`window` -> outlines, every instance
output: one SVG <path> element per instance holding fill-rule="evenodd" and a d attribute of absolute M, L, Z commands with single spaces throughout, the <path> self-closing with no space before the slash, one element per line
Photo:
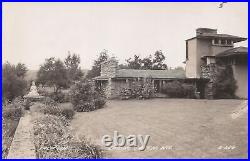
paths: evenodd
<path fill-rule="evenodd" d="M 218 39 L 214 39 L 214 44 L 219 44 L 219 40 Z"/>
<path fill-rule="evenodd" d="M 215 62 L 215 57 L 207 57 L 207 65 L 212 64 L 216 63 Z"/>
<path fill-rule="evenodd" d="M 226 40 L 221 40 L 221 44 L 224 45 L 226 44 Z"/>
<path fill-rule="evenodd" d="M 227 40 L 227 45 L 232 45 L 232 41 L 231 40 Z"/>

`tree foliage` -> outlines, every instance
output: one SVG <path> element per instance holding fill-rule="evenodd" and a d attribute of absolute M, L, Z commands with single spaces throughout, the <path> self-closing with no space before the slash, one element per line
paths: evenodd
<path fill-rule="evenodd" d="M 19 63 L 17 65 L 13 65 L 8 62 L 6 63 L 4 63 L 2 67 L 2 88 L 3 86 L 2 92 L 3 98 L 11 101 L 12 100 L 16 97 L 18 96 L 22 96 L 25 94 L 25 90 L 27 86 L 27 82 L 24 79 L 24 77 L 27 71 L 27 67 L 23 64 Z"/>
<path fill-rule="evenodd" d="M 75 81 L 80 80 L 83 75 L 83 73 L 80 67 L 79 68 L 80 62 L 80 56 L 74 53 L 75 54 L 72 54 L 69 52 L 67 57 L 65 58 L 64 62 L 67 70 L 67 74 L 69 79 L 71 83 Z"/>
<path fill-rule="evenodd" d="M 56 59 L 53 57 L 46 59 L 45 62 L 40 68 L 37 75 L 37 82 L 42 84 L 44 85 L 53 86 L 54 88 L 54 92 L 57 93 L 59 89 L 64 88 L 62 87 L 67 87 L 69 83 L 69 80 L 67 74 L 67 70 L 64 64 L 60 59 Z"/>
<path fill-rule="evenodd" d="M 134 59 L 130 58 L 125 61 L 128 63 L 128 68 L 131 69 L 140 69 L 142 66 L 142 61 L 138 55 L 134 55 Z"/>
<path fill-rule="evenodd" d="M 155 70 L 165 70 L 167 69 L 167 65 L 164 62 L 166 58 L 162 51 L 160 50 L 159 50 L 154 53 L 154 57 L 151 56 L 153 55 L 149 55 L 149 56 L 144 58 L 140 58 L 140 56 L 136 55 L 134 55 L 134 58 L 130 58 L 126 60 L 127 64 L 127 66 L 123 64 L 119 66 L 122 68 L 134 69 Z"/>
<path fill-rule="evenodd" d="M 94 66 L 93 64 L 92 68 L 87 74 L 86 78 L 90 79 L 95 77 L 100 76 L 101 68 L 101 63 L 107 60 L 108 60 L 109 57 L 107 53 L 107 50 L 103 50 L 99 55 L 99 58 L 98 56 L 97 60 L 94 61 Z"/>
<path fill-rule="evenodd" d="M 234 79 L 232 67 L 229 65 L 227 66 L 226 66 L 225 70 L 222 70 L 217 76 L 214 85 L 215 93 L 214 97 L 217 98 L 235 98 L 235 93 L 237 89 L 236 80 Z"/>

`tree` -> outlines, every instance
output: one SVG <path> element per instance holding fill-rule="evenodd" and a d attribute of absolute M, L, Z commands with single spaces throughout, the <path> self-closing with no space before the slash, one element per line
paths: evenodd
<path fill-rule="evenodd" d="M 128 63 L 128 68 L 131 69 L 141 69 L 142 65 L 142 61 L 139 56 L 135 55 L 134 54 L 134 59 L 130 58 L 125 61 Z"/>
<path fill-rule="evenodd" d="M 157 70 L 165 70 L 167 69 L 167 65 L 163 62 L 165 61 L 165 57 L 162 51 L 160 50 L 159 50 L 155 52 L 153 62 L 152 69 Z"/>
<path fill-rule="evenodd" d="M 2 65 L 2 87 L 3 87 L 2 92 L 3 98 L 11 101 L 12 100 L 16 97 L 18 96 L 22 96 L 25 94 L 25 90 L 27 86 L 27 82 L 24 79 L 25 73 L 26 75 L 27 70 L 26 66 L 24 64 L 18 63 L 18 65 L 12 65 L 8 62 Z"/>
<path fill-rule="evenodd" d="M 147 70 L 151 70 L 153 65 L 152 57 L 150 54 L 150 56 L 143 59 L 142 58 L 141 64 L 142 62 L 142 66 L 141 69 Z"/>
<path fill-rule="evenodd" d="M 67 71 L 67 74 L 69 79 L 71 83 L 74 81 L 80 80 L 83 75 L 83 71 L 82 73 L 80 66 L 79 68 L 80 62 L 80 56 L 75 54 L 73 54 L 71 55 L 69 51 L 68 54 L 68 55 L 64 61 Z"/>
<path fill-rule="evenodd" d="M 95 77 L 100 76 L 101 68 L 101 63 L 108 60 L 109 57 L 107 53 L 107 50 L 103 50 L 99 55 L 98 59 L 97 57 L 97 60 L 94 61 L 94 66 L 93 64 L 92 68 L 87 74 L 86 78 L 91 79 Z"/>
<path fill-rule="evenodd" d="M 128 63 L 127 68 L 130 69 L 136 69 L 153 70 L 165 70 L 167 69 L 167 65 L 164 63 L 165 59 L 166 58 L 161 50 L 159 50 L 155 52 L 154 57 L 153 59 L 151 55 L 142 59 L 138 56 L 136 55 L 135 54 L 133 59 L 131 58 L 127 59 L 126 62 Z M 122 65 L 120 65 L 121 67 L 126 68 L 126 66 Z"/>
<path fill-rule="evenodd" d="M 235 93 L 237 89 L 237 83 L 235 79 L 234 78 L 233 74 L 233 70 L 231 66 L 229 65 L 227 65 L 224 70 L 223 70 L 219 72 L 218 73 L 214 83 L 214 89 L 215 89 L 214 93 L 214 97 L 219 99 L 222 98 L 226 99 L 229 98 L 229 99 L 237 97 L 235 95 Z"/>
<path fill-rule="evenodd" d="M 69 83 L 69 80 L 67 74 L 67 70 L 64 64 L 60 59 L 56 59 L 53 57 L 50 58 L 45 60 L 45 62 L 40 68 L 37 75 L 37 82 L 42 84 L 54 87 L 54 93 L 57 93 L 62 88 L 68 87 Z"/>
<path fill-rule="evenodd" d="M 26 64 L 18 63 L 15 68 L 16 68 L 15 72 L 16 70 L 16 74 L 19 78 L 20 77 L 24 78 L 27 71 L 28 71 L 26 66 L 24 65 Z"/>

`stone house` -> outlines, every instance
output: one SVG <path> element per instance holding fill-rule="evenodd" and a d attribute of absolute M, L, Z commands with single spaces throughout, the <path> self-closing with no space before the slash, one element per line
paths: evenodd
<path fill-rule="evenodd" d="M 115 98 L 119 96 L 120 95 L 120 91 L 124 88 L 129 88 L 132 86 L 132 82 L 135 81 L 139 81 L 144 79 L 150 77 L 153 82 L 154 86 L 157 90 L 159 92 L 161 91 L 163 84 L 164 84 L 169 81 L 178 80 L 186 81 L 185 72 L 182 70 L 147 70 L 125 69 L 119 69 L 118 65 L 118 61 L 113 57 L 101 64 L 101 75 L 97 77 L 94 78 L 95 81 L 98 87 L 104 89 L 107 97 L 110 98 Z"/>
<path fill-rule="evenodd" d="M 227 65 L 231 65 L 233 70 L 233 74 L 235 79 L 237 83 L 238 88 L 236 92 L 236 95 L 241 98 L 248 98 L 248 93 L 247 89 L 248 85 L 248 48 L 244 47 L 234 47 L 235 43 L 247 40 L 247 39 L 242 37 L 225 34 L 218 34 L 216 29 L 202 28 L 198 28 L 196 31 L 196 36 L 187 40 L 186 41 L 186 77 L 191 78 L 203 80 L 204 83 L 200 85 L 200 91 L 204 96 L 202 97 L 209 98 L 213 98 L 213 83 L 216 78 L 216 73 L 218 70 L 222 70 L 223 66 Z M 218 64 L 220 61 L 220 65 Z"/>
<path fill-rule="evenodd" d="M 114 98 L 119 96 L 121 89 L 126 88 L 130 88 L 133 81 L 144 79 L 148 77 L 152 78 L 154 86 L 160 94 L 163 85 L 170 81 L 176 80 L 194 85 L 196 88 L 196 92 L 200 93 L 200 98 L 213 98 L 213 84 L 219 70 L 223 70 L 223 65 L 231 65 L 233 70 L 233 75 L 237 83 L 238 88 L 236 92 L 236 95 L 241 98 L 248 98 L 248 53 L 248 49 L 245 47 L 234 47 L 235 43 L 247 40 L 246 38 L 225 34 L 218 34 L 216 29 L 202 28 L 198 28 L 196 31 L 196 36 L 186 40 L 186 61 L 184 62 L 186 65 L 185 71 L 177 70 L 146 70 L 124 69 L 119 69 L 117 60 L 113 57 L 101 64 L 101 75 L 93 79 L 100 88 L 104 89 L 107 97 L 110 98 Z M 221 65 L 217 65 L 219 61 Z"/>

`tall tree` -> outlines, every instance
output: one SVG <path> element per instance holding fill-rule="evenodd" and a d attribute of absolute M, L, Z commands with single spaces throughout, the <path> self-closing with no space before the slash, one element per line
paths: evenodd
<path fill-rule="evenodd" d="M 154 57 L 153 59 L 151 55 L 142 59 L 137 55 L 134 55 L 134 59 L 130 58 L 125 61 L 128 63 L 127 68 L 132 69 L 136 69 L 153 70 L 165 70 L 167 69 L 167 65 L 164 63 L 165 59 L 166 58 L 161 50 L 159 50 L 154 53 Z M 122 67 L 126 67 L 126 66 L 122 65 L 120 66 Z"/>
<path fill-rule="evenodd" d="M 161 50 L 159 50 L 155 52 L 154 56 L 152 69 L 157 70 L 165 70 L 167 69 L 167 65 L 164 63 L 165 59 L 166 58 Z"/>
<path fill-rule="evenodd" d="M 99 55 L 99 58 L 98 56 L 97 60 L 94 61 L 94 65 L 93 65 L 91 70 L 87 73 L 86 78 L 90 79 L 95 77 L 100 76 L 101 68 L 101 63 L 107 60 L 108 60 L 109 56 L 108 55 L 107 50 L 103 50 Z"/>
<path fill-rule="evenodd" d="M 69 83 L 68 77 L 67 74 L 67 70 L 64 64 L 60 59 L 56 59 L 53 57 L 50 58 L 45 60 L 45 62 L 40 68 L 37 75 L 37 82 L 43 84 L 43 85 L 47 85 L 53 87 L 54 87 L 54 93 L 57 93 L 62 88 L 68 87 Z"/>
<path fill-rule="evenodd" d="M 69 79 L 71 83 L 74 81 L 80 80 L 83 75 L 83 73 L 80 67 L 79 68 L 80 62 L 80 56 L 75 54 L 75 53 L 71 55 L 70 51 L 69 53 L 68 51 L 68 55 L 65 59 L 64 62 L 67 70 L 67 74 Z"/>
<path fill-rule="evenodd" d="M 142 61 L 140 57 L 138 55 L 134 55 L 134 59 L 130 58 L 125 61 L 128 63 L 128 68 L 131 69 L 141 69 L 142 65 Z"/>
<path fill-rule="evenodd" d="M 27 67 L 23 64 L 19 63 L 16 66 L 9 63 L 9 62 L 2 64 L 2 92 L 3 98 L 11 101 L 12 100 L 16 97 L 18 96 L 22 96 L 25 94 L 25 90 L 27 86 L 27 82 L 24 79 L 24 77 L 27 71 Z"/>
<path fill-rule="evenodd" d="M 24 78 L 26 73 L 27 73 L 28 70 L 26 66 L 24 65 L 26 64 L 18 63 L 15 68 L 16 73 L 18 77 L 20 77 Z"/>
<path fill-rule="evenodd" d="M 142 59 L 141 63 L 142 62 L 141 70 L 142 69 L 147 70 L 151 70 L 153 65 L 152 57 L 150 54 L 149 57 L 144 57 L 146 58 Z"/>

